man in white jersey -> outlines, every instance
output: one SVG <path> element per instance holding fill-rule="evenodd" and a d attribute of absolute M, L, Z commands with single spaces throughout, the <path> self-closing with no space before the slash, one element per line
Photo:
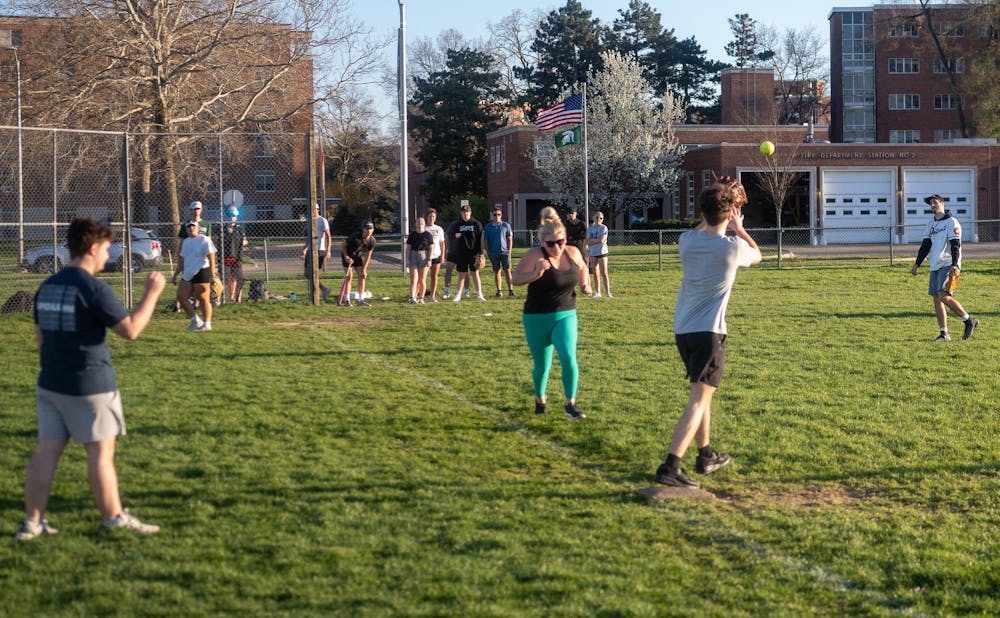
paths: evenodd
<path fill-rule="evenodd" d="M 925 203 L 930 205 L 933 217 L 927 226 L 925 234 L 915 262 L 911 269 L 911 275 L 915 276 L 919 266 L 928 255 L 931 272 L 929 282 L 928 294 L 932 296 L 939 329 L 939 335 L 934 342 L 945 342 L 951 339 L 948 331 L 946 308 L 950 308 L 964 323 L 963 339 L 968 339 L 979 324 L 978 320 L 970 316 L 946 287 L 949 272 L 955 269 L 956 276 L 961 268 L 961 227 L 959 222 L 945 207 L 945 200 L 936 194 L 925 198 Z"/>
<path fill-rule="evenodd" d="M 681 467 L 681 460 L 693 440 L 697 440 L 696 472 L 708 475 L 729 463 L 730 455 L 718 453 L 710 446 L 711 400 L 720 383 L 725 361 L 726 311 L 738 267 L 748 267 L 761 261 L 760 249 L 743 227 L 743 216 L 740 208 L 745 202 L 745 193 L 737 182 L 724 178 L 703 190 L 700 197 L 701 225 L 679 236 L 679 251 L 683 274 L 674 317 L 675 341 L 691 384 L 688 404 L 674 430 L 668 455 L 656 472 L 656 483 L 685 488 L 695 488 L 699 485 L 690 479 Z M 727 230 L 733 232 L 733 236 L 726 236 Z"/>

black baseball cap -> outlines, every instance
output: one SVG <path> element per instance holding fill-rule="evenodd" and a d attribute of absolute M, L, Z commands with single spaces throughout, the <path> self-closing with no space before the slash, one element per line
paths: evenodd
<path fill-rule="evenodd" d="M 947 201 L 939 194 L 935 194 L 924 198 L 925 203 L 929 205 L 930 205 L 933 200 L 939 200 L 943 202 Z"/>

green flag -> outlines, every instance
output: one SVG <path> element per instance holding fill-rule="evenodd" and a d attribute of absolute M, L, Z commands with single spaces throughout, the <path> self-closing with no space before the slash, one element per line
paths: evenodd
<path fill-rule="evenodd" d="M 570 145 L 575 145 L 581 143 L 581 127 L 579 126 L 572 127 L 558 130 L 554 133 L 554 141 L 557 148 Z"/>

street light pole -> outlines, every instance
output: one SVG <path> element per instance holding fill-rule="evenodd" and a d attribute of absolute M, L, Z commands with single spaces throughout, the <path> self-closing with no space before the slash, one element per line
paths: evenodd
<path fill-rule="evenodd" d="M 407 132 L 407 85 L 405 31 L 405 11 L 404 0 L 398 0 L 400 15 L 398 69 L 399 91 L 399 109 L 401 125 L 400 148 L 400 198 L 401 230 L 403 238 L 403 245 L 401 249 L 403 272 L 406 273 L 406 251 L 405 240 L 409 233 L 408 190 L 408 155 Z"/>

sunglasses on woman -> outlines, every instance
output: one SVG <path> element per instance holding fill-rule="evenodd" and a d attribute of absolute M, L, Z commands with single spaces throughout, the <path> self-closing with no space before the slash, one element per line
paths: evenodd
<path fill-rule="evenodd" d="M 555 240 L 545 241 L 545 245 L 550 248 L 554 248 L 556 246 L 564 246 L 567 241 L 565 237 L 561 239 Z"/>

